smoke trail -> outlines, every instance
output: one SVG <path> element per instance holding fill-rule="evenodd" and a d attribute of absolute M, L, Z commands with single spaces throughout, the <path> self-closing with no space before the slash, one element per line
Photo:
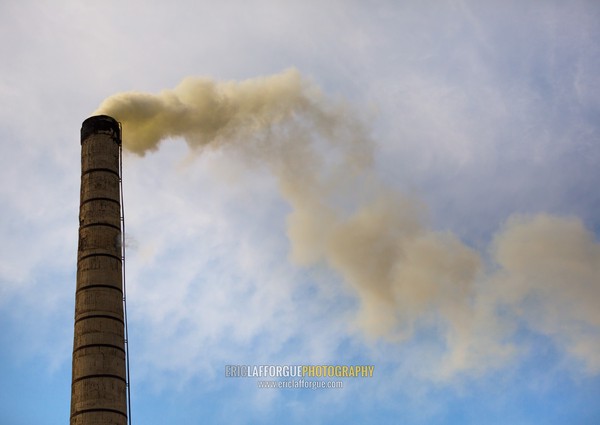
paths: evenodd
<path fill-rule="evenodd" d="M 372 171 L 373 145 L 366 127 L 343 101 L 330 99 L 294 69 L 277 75 L 238 82 L 216 82 L 210 79 L 186 78 L 175 88 L 155 95 L 135 92 L 117 94 L 106 99 L 96 112 L 113 116 L 123 124 L 125 148 L 140 155 L 158 148 L 166 138 L 183 137 L 192 150 L 225 149 L 243 156 L 246 160 L 267 165 L 277 178 L 281 193 L 293 208 L 286 222 L 293 261 L 301 265 L 325 264 L 337 271 L 359 296 L 360 306 L 357 322 L 367 335 L 401 341 L 411 337 L 420 326 L 436 327 L 443 334 L 448 351 L 440 369 L 441 378 L 466 369 L 482 370 L 505 360 L 515 353 L 515 347 L 505 341 L 512 329 L 494 313 L 500 305 L 513 312 L 514 318 L 525 317 L 531 327 L 555 337 L 567 350 L 584 360 L 591 371 L 599 371 L 600 322 L 594 308 L 578 311 L 577 302 L 581 297 L 599 302 L 600 248 L 589 232 L 572 221 L 544 216 L 510 222 L 496 238 L 494 256 L 499 270 L 486 274 L 479 254 L 464 244 L 454 234 L 434 232 L 422 223 L 422 207 L 414 200 L 401 196 L 380 183 Z M 548 243 L 548 239 L 571 242 L 567 250 Z M 540 302 L 532 307 L 529 296 L 541 293 Z M 550 265 L 558 274 L 551 279 L 546 271 Z M 560 326 L 570 322 L 568 339 Z M 551 320 L 549 310 L 555 311 L 557 318 Z M 578 289 L 567 296 L 567 287 Z"/>

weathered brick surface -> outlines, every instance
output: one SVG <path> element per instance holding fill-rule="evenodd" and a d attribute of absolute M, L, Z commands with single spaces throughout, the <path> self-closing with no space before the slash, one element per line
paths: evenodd
<path fill-rule="evenodd" d="M 84 122 L 85 138 L 82 142 L 82 164 L 80 220 L 77 277 L 72 375 L 71 425 L 123 425 L 127 424 L 126 375 L 123 312 L 120 200 L 119 175 L 119 130 L 115 123 L 102 118 Z"/>
<path fill-rule="evenodd" d="M 121 292 L 110 288 L 96 287 L 82 290 L 76 293 L 76 309 L 75 320 L 78 321 L 91 316 L 109 316 L 123 321 L 122 295 Z"/>
<path fill-rule="evenodd" d="M 71 421 L 71 425 L 127 425 L 127 419 L 125 416 L 115 415 L 114 413 L 94 412 L 86 412 L 73 417 Z"/>
<path fill-rule="evenodd" d="M 92 226 L 80 228 L 79 239 L 78 258 L 81 259 L 87 256 L 94 255 L 105 255 L 112 256 L 117 258 L 121 258 L 121 250 L 120 245 L 121 235 L 120 230 L 107 226 Z"/>
<path fill-rule="evenodd" d="M 120 229 L 120 221 L 119 217 L 120 211 L 120 207 L 119 203 L 111 200 L 107 200 L 103 198 L 97 198 L 81 204 L 79 219 L 80 218 L 80 226 L 87 226 L 97 224 L 111 225 Z"/>
<path fill-rule="evenodd" d="M 110 285 L 120 290 L 122 286 L 122 269 L 120 259 L 106 256 L 92 256 L 80 260 L 78 264 L 77 277 L 77 291 L 86 287 L 102 285 Z"/>
<path fill-rule="evenodd" d="M 80 194 L 80 200 L 82 204 L 94 198 L 102 198 L 112 200 L 116 202 L 120 202 L 119 179 L 117 170 L 97 169 L 91 169 L 87 171 L 87 173 L 82 175 Z"/>
<path fill-rule="evenodd" d="M 104 346 L 91 346 L 81 348 L 73 353 L 73 380 L 76 381 L 90 376 L 101 375 L 109 375 L 116 378 L 119 378 L 125 381 L 125 356 L 124 352 L 118 349 Z"/>
<path fill-rule="evenodd" d="M 86 140 L 82 141 L 82 175 L 92 169 L 104 169 L 111 170 L 118 174 L 119 168 L 119 151 L 111 148 L 110 144 L 118 146 L 113 137 L 116 135 L 105 132 L 90 135 Z"/>
<path fill-rule="evenodd" d="M 126 388 L 125 384 L 122 380 L 110 377 L 95 377 L 88 379 L 81 379 L 72 383 L 71 415 L 76 417 L 79 412 L 96 410 L 100 412 L 113 411 L 114 416 L 126 415 Z"/>
<path fill-rule="evenodd" d="M 97 317 L 93 319 L 81 320 L 75 323 L 75 330 L 74 347 L 83 347 L 93 345 L 105 345 L 109 346 L 122 347 L 124 338 L 123 322 L 114 319 L 101 317 Z"/>

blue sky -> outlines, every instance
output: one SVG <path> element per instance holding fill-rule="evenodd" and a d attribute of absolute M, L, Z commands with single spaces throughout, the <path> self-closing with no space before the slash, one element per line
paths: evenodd
<path fill-rule="evenodd" d="M 133 422 L 148 425 L 168 422 L 247 424 L 253 423 L 508 424 L 600 424 L 600 240 L 600 144 L 600 47 L 600 5 L 594 1 L 257 1 L 101 2 L 5 0 L 0 4 L 0 217 L 0 376 L 0 424 L 65 424 L 69 415 L 80 169 L 80 124 L 111 94 L 128 91 L 155 93 L 175 88 L 186 76 L 201 76 L 219 82 L 283 75 L 291 68 L 308 87 L 322 92 L 320 107 L 345 104 L 337 129 L 342 136 L 335 146 L 345 153 L 349 135 L 358 127 L 372 156 L 363 187 L 342 182 L 324 201 L 344 204 L 348 216 L 321 232 L 325 241 L 304 240 L 295 230 L 296 199 L 260 158 L 245 158 L 243 149 L 211 149 L 197 155 L 180 137 L 164 140 L 157 151 L 124 155 L 128 290 Z M 343 390 L 259 390 L 254 379 L 224 378 L 227 364 L 374 364 L 375 377 L 347 382 Z M 299 139 L 328 150 L 309 134 L 280 145 L 291 150 Z M 385 271 L 374 266 L 391 252 L 402 252 Z M 325 160 L 313 170 L 318 179 L 331 171 Z M 366 189 L 386 188 L 378 198 Z"/>

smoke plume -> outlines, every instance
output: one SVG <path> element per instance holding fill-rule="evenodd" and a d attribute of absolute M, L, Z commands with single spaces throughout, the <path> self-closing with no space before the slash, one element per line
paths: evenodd
<path fill-rule="evenodd" d="M 437 329 L 447 349 L 438 372 L 442 379 L 462 370 L 481 371 L 505 361 L 519 351 L 509 338 L 522 321 L 534 330 L 550 336 L 568 352 L 577 357 L 594 373 L 600 371 L 600 316 L 596 307 L 600 298 L 600 246 L 578 220 L 544 216 L 512 218 L 496 236 L 491 253 L 491 267 L 484 267 L 483 256 L 464 244 L 454 234 L 431 231 L 423 221 L 423 205 L 382 185 L 372 170 L 373 143 L 367 127 L 349 105 L 338 99 L 330 99 L 294 69 L 276 75 L 239 82 L 219 82 L 202 78 L 187 78 L 172 90 L 165 90 L 156 95 L 134 92 L 115 94 L 104 101 L 95 113 L 111 115 L 122 123 L 125 148 L 142 156 L 170 138 L 183 138 L 192 150 L 223 149 L 244 157 L 247 161 L 268 167 L 277 178 L 281 194 L 293 209 L 287 219 L 287 232 L 291 245 L 291 259 L 297 264 L 306 266 L 324 264 L 338 272 L 360 301 L 356 324 L 370 337 L 399 341 L 409 339 L 422 328 Z M 495 312 L 501 308 L 506 313 L 501 317 Z"/>

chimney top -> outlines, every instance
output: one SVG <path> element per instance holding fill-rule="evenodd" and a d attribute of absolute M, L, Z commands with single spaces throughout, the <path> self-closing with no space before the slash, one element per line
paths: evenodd
<path fill-rule="evenodd" d="M 81 131 L 81 141 L 82 143 L 92 134 L 100 132 L 105 133 L 113 133 L 115 142 L 120 145 L 121 143 L 121 126 L 119 122 L 113 118 L 107 115 L 98 115 L 87 118 L 82 124 Z"/>

